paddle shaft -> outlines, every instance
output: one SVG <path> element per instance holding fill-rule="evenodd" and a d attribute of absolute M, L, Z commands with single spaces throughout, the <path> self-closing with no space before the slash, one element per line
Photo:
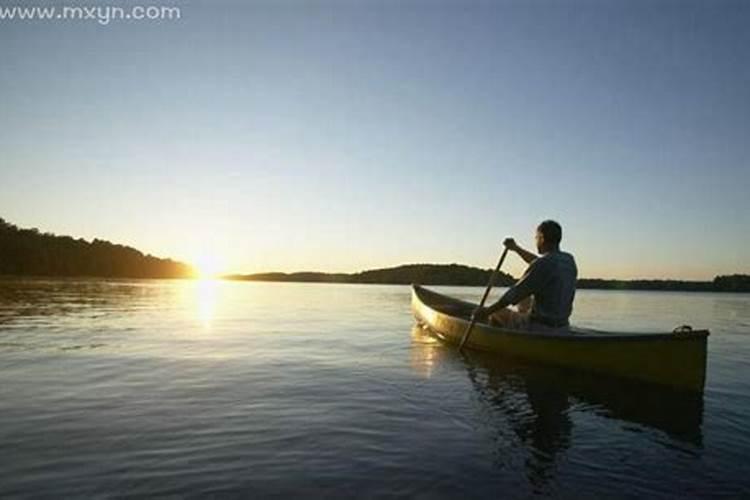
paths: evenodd
<path fill-rule="evenodd" d="M 477 313 L 483 308 L 486 301 L 493 286 L 496 275 L 498 274 L 501 268 L 509 249 L 506 247 L 502 253 L 496 267 L 491 275 L 483 296 L 478 306 L 473 313 L 469 324 L 463 336 L 459 345 L 459 350 L 462 350 L 465 344 L 468 340 L 471 333 L 477 320 Z"/>

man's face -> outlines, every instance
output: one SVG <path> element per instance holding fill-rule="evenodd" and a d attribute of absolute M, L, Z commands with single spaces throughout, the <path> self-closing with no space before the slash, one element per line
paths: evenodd
<path fill-rule="evenodd" d="M 536 243 L 537 250 L 540 254 L 544 252 L 545 245 L 544 244 L 544 236 L 540 231 L 536 231 L 535 239 Z"/>

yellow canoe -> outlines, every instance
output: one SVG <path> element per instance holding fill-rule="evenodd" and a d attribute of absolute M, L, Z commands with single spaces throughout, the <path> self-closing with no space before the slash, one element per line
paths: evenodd
<path fill-rule="evenodd" d="M 573 328 L 563 332 L 527 332 L 494 327 L 477 322 L 466 345 L 470 349 L 502 353 L 567 367 L 694 391 L 702 391 L 705 383 L 707 337 L 710 333 L 706 330 L 691 330 L 678 333 L 625 333 Z M 476 305 L 434 292 L 418 285 L 412 285 L 412 309 L 418 323 L 448 343 L 458 344 L 468 326 L 470 316 Z"/>

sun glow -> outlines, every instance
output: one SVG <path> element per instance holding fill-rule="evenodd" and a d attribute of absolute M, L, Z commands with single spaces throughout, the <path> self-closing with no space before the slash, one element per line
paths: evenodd
<path fill-rule="evenodd" d="M 411 336 L 411 365 L 413 370 L 425 379 L 430 379 L 444 352 L 443 346 L 438 339 L 419 326 L 415 325 L 412 329 Z"/>
<path fill-rule="evenodd" d="M 197 314 L 199 321 L 203 324 L 204 328 L 209 329 L 215 314 L 217 302 L 218 287 L 220 282 L 208 279 L 201 279 L 197 284 L 196 292 L 197 306 Z"/>
<path fill-rule="evenodd" d="M 197 278 L 204 280 L 211 279 L 215 279 L 219 277 L 223 271 L 223 266 L 219 259 L 211 255 L 201 255 L 194 259 L 193 260 L 193 266 L 195 269 Z"/>

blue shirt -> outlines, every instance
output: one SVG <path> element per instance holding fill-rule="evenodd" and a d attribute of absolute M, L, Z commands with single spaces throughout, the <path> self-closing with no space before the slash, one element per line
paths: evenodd
<path fill-rule="evenodd" d="M 511 304 L 516 304 L 526 298 L 533 295 L 534 299 L 530 319 L 551 326 L 566 326 L 572 311 L 577 279 L 577 268 L 573 255 L 560 251 L 552 251 L 541 256 L 531 263 L 520 280 L 505 293 L 500 300 L 498 305 L 502 307 Z"/>

